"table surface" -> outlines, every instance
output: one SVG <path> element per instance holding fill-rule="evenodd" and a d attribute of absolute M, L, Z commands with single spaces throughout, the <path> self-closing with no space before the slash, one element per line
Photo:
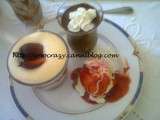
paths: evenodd
<path fill-rule="evenodd" d="M 118 24 L 128 32 L 134 39 L 140 52 L 140 55 L 142 59 L 144 68 L 144 83 L 141 95 L 136 105 L 134 110 L 131 112 L 127 118 L 127 120 L 159 120 L 160 118 L 159 110 L 160 102 L 160 95 L 157 93 L 160 89 L 159 85 L 160 83 L 160 62 L 159 64 L 160 56 L 160 18 L 159 16 L 160 12 L 160 2 L 156 1 L 152 2 L 139 1 L 141 2 L 135 1 L 130 2 L 128 1 L 101 1 L 101 5 L 102 5 L 104 9 L 114 8 L 124 6 L 132 6 L 135 11 L 133 15 L 105 15 L 105 17 L 113 21 Z M 6 68 L 5 61 L 7 57 L 7 53 L 6 46 L 10 47 L 10 45 L 14 42 L 9 36 L 6 40 L 2 40 L 5 34 L 3 29 L 10 29 L 6 27 L 3 18 L 10 20 L 16 19 L 14 16 L 10 17 L 13 13 L 3 5 L 5 1 L 0 1 L 0 58 L 1 56 L 0 65 L 0 74 L 1 78 L 0 83 L 0 120 L 25 120 L 21 114 L 16 107 L 14 103 L 10 94 L 8 76 Z M 44 12 L 52 11 L 53 9 L 52 4 L 48 4 L 45 0 L 41 0 Z M 15 34 L 13 33 L 18 31 L 10 31 L 10 33 Z M 48 0 L 51 1 L 53 0 Z"/>

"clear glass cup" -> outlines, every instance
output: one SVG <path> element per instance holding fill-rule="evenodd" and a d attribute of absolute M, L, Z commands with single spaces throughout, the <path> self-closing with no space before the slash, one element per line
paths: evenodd
<path fill-rule="evenodd" d="M 102 21 L 103 17 L 103 13 L 102 8 L 98 3 L 93 1 L 88 1 L 78 0 L 76 1 L 71 0 L 64 2 L 58 10 L 57 15 L 59 25 L 64 29 L 67 34 L 67 39 L 70 46 L 74 51 L 79 52 L 85 52 L 93 49 L 95 46 L 97 42 L 98 35 L 97 34 L 97 29 L 100 24 Z M 97 12 L 96 23 L 93 29 L 90 30 L 86 32 L 84 31 L 76 32 L 72 32 L 67 29 L 66 24 L 68 24 L 68 20 L 63 20 L 65 15 L 67 15 L 68 16 L 70 11 L 68 12 L 69 9 L 74 6 L 75 7 L 76 6 L 81 7 L 82 6 L 77 6 L 80 5 L 81 4 L 86 4 L 92 7 L 92 8 L 96 9 Z M 76 7 L 76 8 L 72 9 L 72 11 L 76 10 L 78 8 Z M 66 12 L 67 10 L 67 14 Z"/>
<path fill-rule="evenodd" d="M 10 78 L 10 79 L 15 81 L 21 84 L 33 87 L 34 88 L 42 88 L 48 90 L 56 87 L 60 85 L 64 80 L 66 76 L 67 70 L 68 59 L 67 55 L 66 57 L 63 63 L 64 63 L 63 66 L 60 66 L 61 69 L 55 74 L 53 72 L 53 77 L 51 79 L 41 80 L 38 83 L 37 80 L 34 84 L 34 82 L 26 82 L 29 80 L 22 76 L 23 80 L 22 81 L 20 77 L 16 78 L 16 76 L 14 74 L 13 70 L 16 71 L 18 70 L 15 69 L 20 69 L 17 71 L 27 70 L 28 71 L 27 74 L 33 76 L 32 75 L 38 76 L 38 74 L 33 74 L 33 71 L 36 69 L 22 69 L 16 68 L 19 67 L 21 67 L 18 62 L 21 60 L 17 57 L 13 57 L 14 52 L 19 52 L 20 47 L 14 47 L 18 44 L 23 46 L 25 43 L 23 38 L 25 37 L 27 36 L 25 36 L 21 38 L 12 46 L 8 55 L 8 59 L 7 66 Z M 65 47 L 66 48 L 62 48 L 59 50 L 64 49 L 66 49 L 64 54 L 68 54 L 69 50 L 67 45 L 63 38 L 57 34 L 52 32 L 42 30 L 34 33 L 28 34 L 31 35 L 37 36 L 37 33 L 36 35 L 34 34 L 39 32 L 44 33 L 42 32 L 47 33 L 55 35 L 62 41 Z M 45 57 L 47 63 L 47 59 L 54 59 L 52 62 L 56 62 L 56 60 L 58 64 L 59 63 L 58 59 L 55 60 L 55 58 L 49 58 Z M 41 70 L 41 75 L 45 76 L 42 69 Z M 50 69 L 46 69 L 46 67 L 42 67 L 45 68 L 44 71 L 48 70 L 52 71 Z M 34 40 L 34 42 L 30 41 L 29 42 L 26 43 L 36 43 Z M 53 65 L 51 63 L 51 62 L 48 62 L 49 66 Z M 44 53 L 47 54 L 56 54 L 54 53 Z M 25 38 L 25 41 L 27 41 L 30 40 Z M 56 66 L 51 66 L 55 69 L 58 69 L 54 67 Z M 20 72 L 19 74 L 23 74 L 23 72 L 22 73 Z M 51 49 L 51 46 L 48 48 Z M 48 40 L 52 40 L 51 38 Z M 22 44 L 21 42 L 22 39 Z M 54 50 L 54 45 L 53 48 Z M 56 53 L 59 54 L 61 53 Z M 18 66 L 16 67 L 14 66 Z M 14 69 L 12 69 L 13 67 Z M 35 68 L 37 69 L 39 68 Z M 16 74 L 17 76 L 17 72 Z M 29 71 L 29 74 L 28 73 Z"/>
<path fill-rule="evenodd" d="M 39 0 L 8 0 L 9 5 L 10 4 L 16 15 L 22 22 L 26 24 L 26 26 L 31 26 L 40 27 L 44 26 L 42 25 L 42 21 L 43 17 L 42 10 Z"/>

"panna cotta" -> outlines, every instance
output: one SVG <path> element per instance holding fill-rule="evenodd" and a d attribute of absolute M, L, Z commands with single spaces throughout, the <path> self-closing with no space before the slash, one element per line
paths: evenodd
<path fill-rule="evenodd" d="M 65 72 L 66 68 L 65 69 L 67 62 L 67 57 L 66 57 L 68 50 L 66 45 L 64 41 L 61 37 L 56 34 L 49 32 L 35 32 L 24 37 L 17 41 L 10 51 L 8 58 L 8 70 L 10 74 L 16 81 L 29 85 L 35 85 L 49 82 L 50 81 L 55 81 L 55 80 L 60 74 Z M 61 59 L 60 59 L 55 55 L 62 55 L 65 56 Z M 59 79 L 61 78 L 60 76 Z"/>

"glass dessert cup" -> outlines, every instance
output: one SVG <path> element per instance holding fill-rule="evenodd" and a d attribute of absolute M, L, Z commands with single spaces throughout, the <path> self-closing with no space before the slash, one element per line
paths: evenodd
<path fill-rule="evenodd" d="M 16 79 L 16 77 L 13 73 L 12 65 L 15 71 L 16 70 L 15 66 L 13 66 L 14 64 L 14 62 L 12 64 L 12 60 L 13 61 L 17 61 L 17 63 L 19 62 L 17 57 L 16 59 L 15 57 L 15 60 L 11 57 L 14 57 L 11 55 L 15 53 L 12 52 L 19 52 L 17 51 L 13 51 L 17 49 L 14 49 L 17 44 L 19 44 L 23 45 L 23 43 L 26 44 L 23 39 L 25 37 L 27 37 L 25 36 L 23 37 L 16 42 L 12 47 L 9 53 L 8 57 L 8 61 L 7 66 L 9 74 L 10 79 L 15 81 L 21 84 L 35 88 L 40 88 L 48 90 L 59 86 L 63 82 L 66 75 L 67 69 L 68 59 L 67 57 L 65 58 L 63 66 L 59 67 L 61 68 L 58 72 L 57 71 L 55 75 L 53 72 L 53 77 L 51 72 L 51 74 L 52 78 L 44 80 L 40 80 L 39 82 L 27 82 L 27 78 L 26 80 L 21 80 L 18 76 Z M 63 38 L 57 34 L 52 32 L 44 31 L 38 31 L 40 32 L 36 32 L 28 35 L 27 36 L 35 34 L 41 33 L 53 35 L 60 39 L 62 44 L 63 44 L 65 48 L 66 54 L 68 54 L 68 48 Z M 34 68 L 33 70 L 22 68 L 22 70 L 31 72 L 32 73 L 36 69 Z M 36 41 L 30 41 L 27 43 L 32 42 L 34 43 Z M 17 66 L 18 69 L 19 69 L 18 67 L 23 67 L 21 66 Z M 18 74 L 24 74 L 22 73 L 24 72 L 20 73 Z M 38 76 L 36 73 L 35 76 Z M 22 40 L 22 44 L 20 43 Z M 41 73 L 42 75 L 44 74 L 42 73 Z M 51 45 L 50 48 L 52 47 Z M 55 58 L 50 58 L 53 59 Z M 35 68 L 38 69 L 40 68 Z M 30 74 L 33 75 L 35 74 Z M 50 38 L 49 40 L 51 40 Z M 49 52 L 48 54 L 50 54 Z M 46 59 L 48 59 L 47 57 Z M 54 46 L 53 47 L 54 49 Z M 45 77 L 45 74 L 44 75 Z"/>
<path fill-rule="evenodd" d="M 41 6 L 39 0 L 22 0 L 24 1 L 18 0 L 8 0 L 8 2 L 11 6 L 14 12 L 21 22 L 24 23 L 27 28 L 29 27 L 30 28 L 34 29 L 43 28 L 43 26 L 44 26 L 42 22 L 43 22 L 43 15 Z"/>
<path fill-rule="evenodd" d="M 84 52 L 92 50 L 96 45 L 98 37 L 97 33 L 97 29 L 100 24 L 101 24 L 103 17 L 103 13 L 102 8 L 98 3 L 91 1 L 71 1 L 64 2 L 60 8 L 59 9 L 57 15 L 58 22 L 60 26 L 64 29 L 67 34 L 67 39 L 70 46 L 75 52 Z M 78 32 L 72 32 L 66 27 L 69 21 L 68 21 L 67 17 L 69 17 L 69 13 L 76 10 L 76 9 L 80 7 L 83 7 L 87 9 L 91 8 L 96 10 L 96 14 L 97 14 L 96 18 L 92 21 L 94 25 L 94 27 L 88 31 L 82 31 L 82 30 Z"/>

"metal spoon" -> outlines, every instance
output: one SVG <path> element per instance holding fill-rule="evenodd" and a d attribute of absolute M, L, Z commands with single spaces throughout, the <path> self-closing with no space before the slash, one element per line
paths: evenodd
<path fill-rule="evenodd" d="M 134 11 L 132 7 L 131 7 L 125 6 L 127 7 L 123 7 L 115 8 L 107 10 L 103 10 L 104 14 L 132 14 Z"/>
<path fill-rule="evenodd" d="M 124 7 L 120 7 L 106 10 L 103 10 L 103 13 L 106 14 L 122 14 L 126 15 L 131 14 L 134 12 L 133 8 L 129 7 L 130 6 L 126 6 Z M 46 23 L 54 20 L 57 19 L 57 16 L 53 15 L 55 16 L 50 16 L 50 18 L 46 19 L 44 23 Z"/>

